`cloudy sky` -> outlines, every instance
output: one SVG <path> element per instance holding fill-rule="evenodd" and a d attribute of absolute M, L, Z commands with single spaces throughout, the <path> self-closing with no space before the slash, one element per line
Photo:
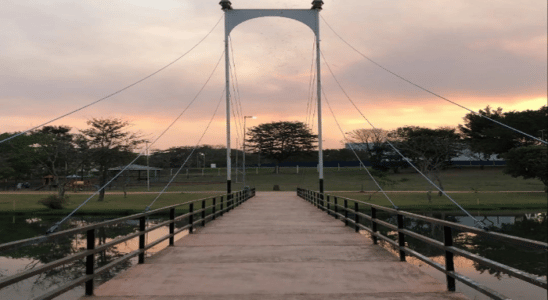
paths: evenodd
<path fill-rule="evenodd" d="M 2 0 L 0 4 L 0 132 L 22 131 L 97 100 L 150 74 L 186 52 L 207 34 L 223 15 L 217 0 L 112 0 L 106 1 Z M 547 102 L 547 5 L 545 0 L 412 0 L 325 0 L 322 16 L 348 42 L 381 65 L 422 86 L 474 110 L 481 109 L 489 105 L 510 110 L 538 109 Z M 235 68 L 243 115 L 257 115 L 257 120 L 247 120 L 248 127 L 271 121 L 306 121 L 314 38 L 310 28 L 293 20 L 281 18 L 261 18 L 242 23 L 231 34 Z M 223 52 L 224 25 L 222 20 L 209 37 L 180 61 L 149 79 L 113 97 L 54 123 L 83 129 L 90 118 L 118 117 L 130 121 L 133 129 L 152 139 L 165 129 L 183 110 L 194 97 L 211 73 Z M 346 45 L 322 22 L 321 27 L 322 52 L 343 86 L 365 114 L 378 128 L 391 129 L 406 125 L 434 127 L 458 125 L 467 112 L 408 84 L 370 63 Z M 205 128 L 222 94 L 224 83 L 224 60 L 199 98 L 168 133 L 156 143 L 155 148 L 195 144 Z M 369 127 L 340 90 L 322 61 L 322 78 L 325 91 L 344 131 Z M 232 0 L 234 8 L 309 8 L 311 0 Z M 225 111 L 223 103 L 202 143 L 225 144 Z M 340 148 L 342 137 L 324 103 L 324 139 L 328 148 Z"/>

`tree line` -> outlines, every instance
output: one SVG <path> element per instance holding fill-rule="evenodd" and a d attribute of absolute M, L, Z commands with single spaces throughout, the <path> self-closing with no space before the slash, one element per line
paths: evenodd
<path fill-rule="evenodd" d="M 547 151 L 545 146 L 470 112 L 463 118 L 464 123 L 453 128 L 448 127 L 430 128 L 414 126 L 403 126 L 394 130 L 372 129 L 357 129 L 347 133 L 347 149 L 324 149 L 324 161 L 356 161 L 355 152 L 361 160 L 369 162 L 376 170 L 397 172 L 408 164 L 390 145 L 395 146 L 424 173 L 443 187 L 439 172 L 448 166 L 451 160 L 467 149 L 469 154 L 475 156 L 477 160 L 488 160 L 495 155 L 506 160 L 505 172 L 515 177 L 536 178 L 548 185 Z M 88 128 L 74 132 L 70 126 L 46 126 L 0 145 L 0 180 L 20 181 L 50 175 L 59 192 L 60 198 L 64 196 L 67 176 L 95 169 L 100 186 L 104 185 L 109 177 L 109 168 L 127 164 L 137 156 L 136 150 L 143 147 L 147 140 L 138 132 L 131 131 L 129 122 L 117 118 L 103 119 L 99 118 L 87 121 Z M 318 136 L 302 122 L 281 121 L 261 124 L 248 130 L 246 138 L 247 165 L 274 163 L 278 165 L 285 161 L 316 161 Z M 226 148 L 222 146 L 202 145 L 196 149 L 190 146 L 173 147 L 163 150 L 154 150 L 149 157 L 149 165 L 161 168 L 179 168 L 182 162 L 189 157 L 186 167 L 204 168 L 212 164 L 226 168 Z M 548 138 L 548 107 L 544 106 L 538 110 L 532 110 L 503 112 L 502 108 L 494 109 L 487 106 L 480 114 L 542 139 Z M 234 149 L 233 158 L 242 157 L 242 150 Z M 143 156 L 135 163 L 144 165 L 147 159 Z M 2 133 L 0 139 L 8 137 L 16 133 Z M 105 196 L 102 190 L 99 200 Z"/>
<path fill-rule="evenodd" d="M 537 110 L 532 110 L 503 112 L 502 107 L 495 110 L 488 106 L 477 114 L 469 113 L 463 118 L 464 123 L 455 128 L 447 127 L 440 127 L 435 129 L 415 126 L 405 126 L 389 131 L 381 129 L 358 129 L 349 133 L 349 140 L 357 145 L 360 150 L 364 151 L 374 168 L 385 171 L 391 169 L 395 172 L 408 164 L 393 149 L 390 144 L 399 149 L 404 156 L 414 162 L 421 172 L 425 173 L 443 187 L 439 172 L 450 164 L 451 159 L 465 153 L 476 160 L 489 161 L 494 157 L 503 159 L 507 162 L 503 172 L 515 177 L 538 178 L 548 187 L 548 166 L 547 147 L 539 142 L 529 138 L 480 116 L 482 115 L 544 140 L 548 135 L 548 107 L 544 106 Z"/>
<path fill-rule="evenodd" d="M 68 126 L 45 126 L 40 129 L 29 133 L 4 143 L 0 144 L 0 179 L 17 181 L 46 176 L 50 176 L 48 183 L 58 188 L 58 198 L 62 200 L 65 196 L 65 186 L 70 175 L 91 170 L 92 168 L 97 170 L 100 185 L 102 186 L 108 181 L 108 169 L 119 164 L 127 163 L 136 157 L 135 150 L 145 142 L 140 133 L 129 131 L 129 122 L 116 118 L 105 119 L 101 118 L 94 118 L 87 122 L 89 128 L 81 130 L 76 133 L 72 132 L 72 128 Z M 6 138 L 16 133 L 4 133 L 0 135 L 0 139 Z M 100 191 L 99 200 L 104 199 L 104 189 Z"/>

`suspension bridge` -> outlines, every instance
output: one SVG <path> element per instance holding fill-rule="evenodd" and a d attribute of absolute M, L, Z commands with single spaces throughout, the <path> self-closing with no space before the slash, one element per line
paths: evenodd
<path fill-rule="evenodd" d="M 345 142 L 347 138 L 321 85 L 321 61 L 325 65 L 347 99 L 371 128 L 376 128 L 345 90 L 320 50 L 320 28 L 322 0 L 315 0 L 311 9 L 234 9 L 229 0 L 222 0 L 220 4 L 224 12 L 225 32 L 224 51 L 207 80 L 190 103 L 150 145 L 155 144 L 185 113 L 203 91 L 224 57 L 226 85 L 209 123 L 196 144 L 200 144 L 224 99 L 226 104 L 226 157 L 227 165 L 226 194 L 152 210 L 152 206 L 162 195 L 181 171 L 196 148 L 186 158 L 170 180 L 142 213 L 75 229 L 57 232 L 58 227 L 137 161 L 144 151 L 73 211 L 49 229 L 46 235 L 0 245 L 0 252 L 51 241 L 72 234 L 86 234 L 87 248 L 81 252 L 0 280 L 0 289 L 78 259 L 86 258 L 86 271 L 81 277 L 41 296 L 37 299 L 52 299 L 77 286 L 84 284 L 86 295 L 101 299 L 162 299 L 172 297 L 186 299 L 353 299 L 467 299 L 455 291 L 455 282 L 461 282 L 494 299 L 509 299 L 502 294 L 455 272 L 454 255 L 461 255 L 477 263 L 502 271 L 533 285 L 547 289 L 547 280 L 453 246 L 455 229 L 544 251 L 548 251 L 548 244 L 487 231 L 486 227 L 425 175 L 388 140 L 388 145 L 437 190 L 475 221 L 475 228 L 430 218 L 399 210 L 372 174 L 365 167 L 364 170 L 393 207 L 389 209 L 357 200 L 331 196 L 324 191 L 322 131 L 322 102 L 326 103 Z M 307 125 L 317 118 L 318 146 L 318 191 L 298 189 L 295 193 L 256 193 L 254 189 L 232 191 L 231 117 L 235 120 L 238 135 L 245 119 L 241 110 L 234 61 L 231 57 L 230 32 L 240 24 L 252 19 L 272 16 L 294 19 L 308 26 L 315 35 L 314 51 L 315 57 L 311 67 L 310 94 L 307 105 Z M 346 41 L 324 20 L 325 24 L 350 48 L 381 69 L 423 91 L 542 144 L 547 142 L 478 113 L 405 78 L 372 60 Z M 148 79 L 183 58 L 211 34 L 222 18 L 201 41 L 180 57 L 153 73 L 100 99 L 1 141 L 5 142 L 106 100 Z M 95 230 L 131 220 L 139 220 L 139 228 L 137 232 L 102 245 L 96 245 Z M 139 249 L 101 267 L 96 266 L 95 255 L 131 239 L 139 239 Z M 444 241 L 438 241 L 407 229 L 405 224 L 411 220 L 420 220 L 444 227 Z M 134 257 L 138 257 L 140 264 L 96 289 L 93 278 Z M 410 248 L 405 241 L 410 237 L 444 250 L 446 263 L 440 264 Z M 404 262 L 408 255 L 418 258 L 446 275 L 444 285 Z M 169 248 L 145 262 L 145 251 L 165 240 L 169 240 Z M 169 234 L 149 243 L 145 239 L 146 234 L 163 227 L 169 227 Z M 148 217 L 159 214 L 169 215 L 169 220 L 156 225 L 147 225 Z M 396 248 L 400 257 L 392 256 L 377 246 L 381 240 Z M 395 217 L 393 223 L 377 216 L 381 211 Z M 175 242 L 175 234 L 186 231 L 191 235 Z M 185 213 L 176 216 L 176 208 L 185 208 Z M 386 231 L 396 233 L 393 240 Z M 351 149 L 358 160 L 363 164 L 355 150 Z"/>

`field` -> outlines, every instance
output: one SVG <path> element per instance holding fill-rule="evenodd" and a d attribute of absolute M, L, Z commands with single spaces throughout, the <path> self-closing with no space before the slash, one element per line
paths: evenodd
<path fill-rule="evenodd" d="M 441 176 L 444 188 L 451 197 L 466 208 L 474 210 L 503 210 L 534 209 L 547 210 L 547 195 L 544 191 L 544 186 L 540 180 L 515 178 L 502 173 L 502 167 L 486 167 L 483 171 L 478 168 L 454 168 L 443 171 Z M 404 169 L 398 174 L 389 173 L 386 177 L 377 178 L 379 183 L 398 207 L 408 210 L 453 210 L 457 207 L 445 197 L 438 197 L 437 192 L 422 176 L 411 169 Z M 163 189 L 170 177 L 171 170 L 166 170 L 159 177 L 151 179 L 150 193 L 147 193 L 146 181 L 134 182 L 127 187 L 128 194 L 127 198 L 123 198 L 121 184 L 115 183 L 107 189 L 107 195 L 104 203 L 93 199 L 80 210 L 84 214 L 114 214 L 140 212 L 155 198 L 157 192 Z M 171 204 L 222 194 L 226 189 L 226 170 L 222 169 L 196 169 L 178 175 L 172 184 L 154 205 L 155 208 Z M 329 168 L 324 171 L 325 190 L 329 194 L 358 199 L 385 206 L 392 207 L 387 199 L 382 195 L 365 170 L 357 168 Z M 318 174 L 316 168 L 300 168 L 297 174 L 297 168 L 281 168 L 279 174 L 275 174 L 273 168 L 250 168 L 247 172 L 246 186 L 254 187 L 259 191 L 272 191 L 275 184 L 283 191 L 294 191 L 299 187 L 318 190 Z M 44 197 L 45 192 L 22 192 L 0 193 L 0 213 L 25 213 L 34 212 L 64 214 L 84 201 L 92 193 L 88 191 L 69 192 L 70 202 L 66 209 L 51 211 L 37 202 Z M 244 185 L 241 174 L 232 173 L 233 191 L 242 189 Z M 432 202 L 428 203 L 426 191 L 432 191 Z"/>

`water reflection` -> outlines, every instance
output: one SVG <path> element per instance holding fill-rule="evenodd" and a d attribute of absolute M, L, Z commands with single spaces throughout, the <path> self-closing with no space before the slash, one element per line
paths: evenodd
<path fill-rule="evenodd" d="M 538 276 L 546 276 L 548 269 L 546 264 L 547 258 L 547 252 L 534 248 L 502 241 L 485 235 L 479 235 L 453 230 L 454 246 L 464 249 L 481 256 L 510 266 Z M 483 220 L 491 232 L 497 232 L 543 242 L 548 242 L 548 219 L 546 213 L 537 213 L 533 214 L 524 214 L 512 216 L 478 216 L 477 220 Z M 403 220 L 405 228 L 441 242 L 443 241 L 443 226 L 429 223 L 425 221 L 407 218 Z M 442 250 L 410 237 L 405 237 L 409 247 L 429 257 L 435 257 L 443 254 Z M 467 225 L 473 224 L 473 220 L 467 216 L 459 216 L 447 214 L 426 214 L 427 216 Z M 475 263 L 476 270 L 482 273 L 486 271 L 496 277 L 500 277 L 501 272 Z M 383 234 L 395 239 L 398 233 L 378 225 L 379 231 Z M 395 225 L 397 220 L 395 215 L 379 214 L 379 218 Z M 369 225 L 367 221 L 363 224 Z"/>
<path fill-rule="evenodd" d="M 72 236 L 62 237 L 53 242 L 24 247 L 11 251 L 0 253 L 0 277 L 10 276 L 40 266 L 76 253 L 86 249 L 86 234 L 76 234 Z M 0 290 L 0 299 L 29 299 L 61 286 L 85 274 L 85 260 L 81 259 L 45 272 Z M 14 217 L 0 219 L 0 243 L 42 235 L 59 218 L 43 217 L 31 217 L 16 216 Z M 120 237 L 136 232 L 138 228 L 138 221 L 132 220 L 96 230 L 96 246 L 102 245 Z M 138 248 L 138 238 L 134 238 L 96 254 L 96 268 L 107 264 Z M 120 272 L 136 264 L 137 259 L 135 258 L 121 263 L 96 277 L 95 282 L 99 284 L 110 279 Z M 61 230 L 88 225 L 107 220 L 100 217 L 77 217 L 66 222 Z M 151 242 L 167 234 L 169 229 L 164 227 L 147 234 L 147 240 Z M 168 241 L 164 241 L 147 251 L 147 257 L 164 248 L 168 245 Z M 83 295 L 82 289 L 78 287 L 77 291 L 73 291 L 68 298 L 78 297 Z M 152 226 L 166 219 L 154 219 L 147 222 L 147 226 Z M 183 222 L 177 222 L 176 227 L 187 225 Z M 180 238 L 187 233 L 177 234 L 176 239 Z"/>
<path fill-rule="evenodd" d="M 454 246 L 518 269 L 547 279 L 547 270 L 548 252 L 523 245 L 516 245 L 486 236 L 453 230 Z M 485 266 L 463 257 L 455 256 L 455 267 L 456 271 L 508 296 L 513 299 L 547 299 L 546 290 L 514 278 L 500 271 Z M 530 214 L 487 216 L 481 215 L 475 218 L 483 221 L 492 231 L 544 242 L 548 242 L 548 218 L 546 213 L 528 213 Z M 443 227 L 419 220 L 405 219 L 404 223 L 405 228 L 439 241 L 443 241 Z M 444 252 L 419 240 L 406 236 L 406 243 L 408 247 L 428 257 L 438 263 L 444 265 Z M 428 216 L 467 225 L 473 225 L 473 219 L 467 216 L 463 216 L 437 213 L 439 214 L 423 214 Z M 408 256 L 407 261 L 428 270 L 430 275 L 437 278 L 441 281 L 445 281 L 444 275 L 417 259 Z M 473 299 L 490 299 L 467 287 L 457 283 L 457 288 L 464 292 Z M 397 232 L 379 225 L 378 229 L 383 235 L 388 236 L 397 241 Z M 397 219 L 395 215 L 383 214 L 378 214 L 378 218 L 390 223 L 396 225 Z M 400 255 L 390 244 L 379 240 L 380 244 L 395 255 Z M 363 224 L 369 226 L 369 222 L 363 220 Z M 367 232 L 362 233 L 369 236 Z"/>

